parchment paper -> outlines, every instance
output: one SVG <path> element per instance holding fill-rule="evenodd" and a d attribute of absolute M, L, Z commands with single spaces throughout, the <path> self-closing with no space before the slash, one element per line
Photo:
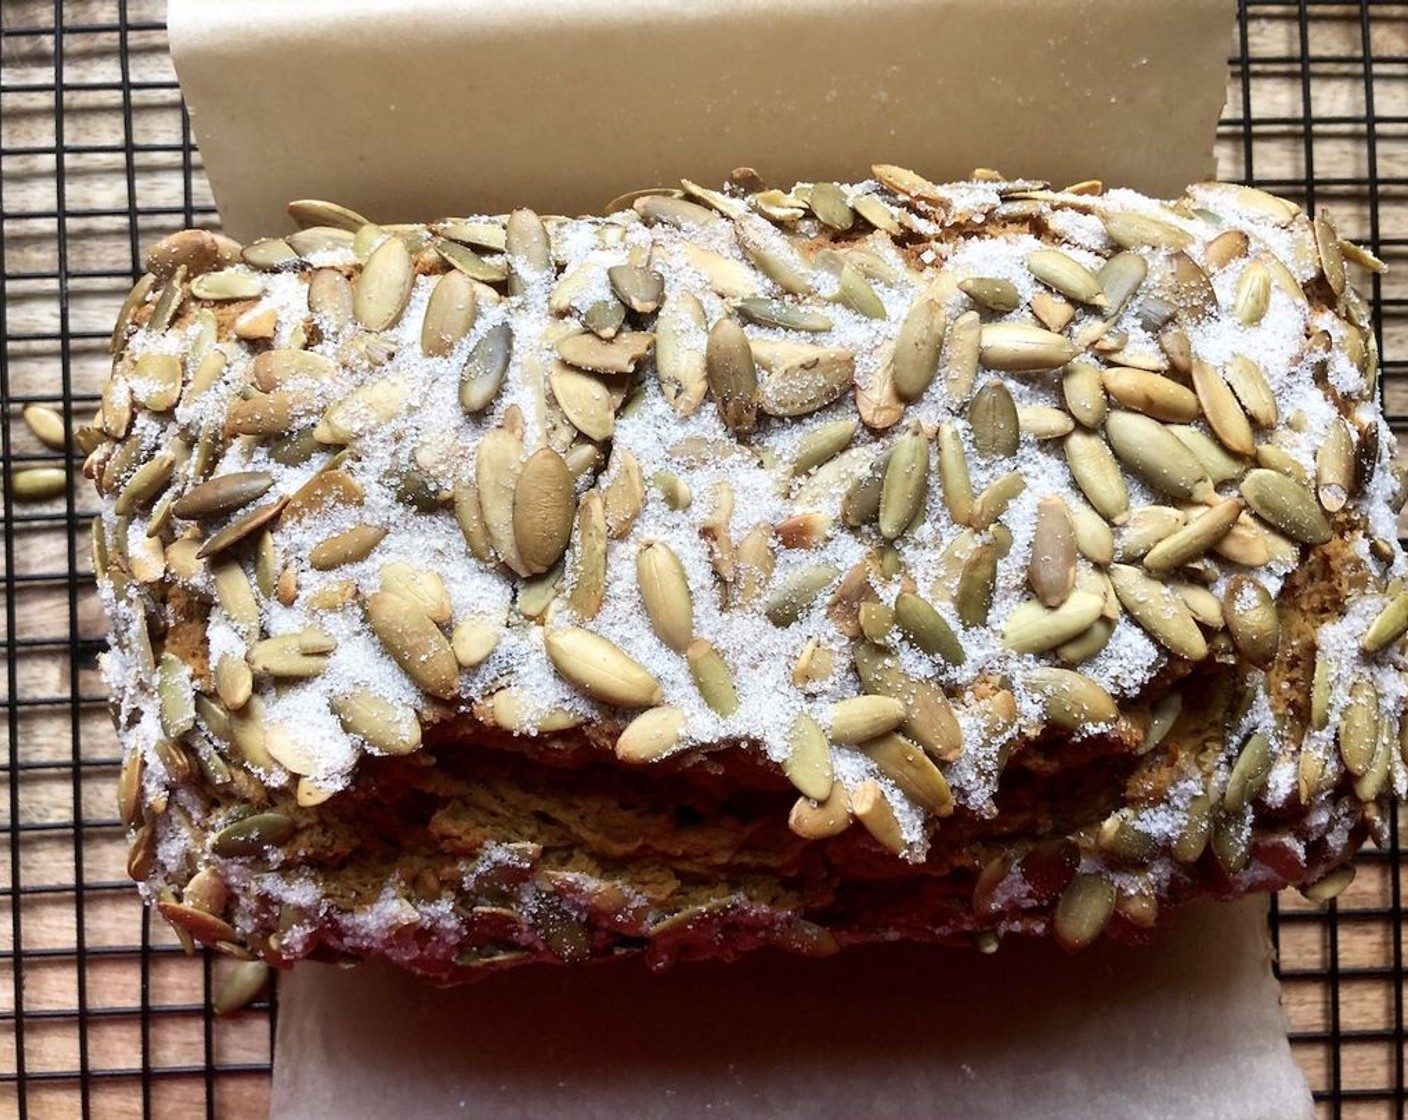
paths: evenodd
<path fill-rule="evenodd" d="M 226 231 L 241 240 L 285 230 L 288 199 L 319 196 L 347 203 L 378 221 L 414 220 L 527 205 L 552 213 L 595 212 L 619 193 L 689 177 L 715 186 L 736 166 L 754 166 L 771 182 L 865 178 L 872 162 L 903 162 L 936 179 L 966 177 L 975 165 L 1064 184 L 1091 177 L 1165 196 L 1213 173 L 1213 133 L 1224 100 L 1233 0 L 570 0 L 171 0 L 168 16 L 173 57 Z"/>
<path fill-rule="evenodd" d="M 1315 1115 L 1307 1086 L 1291 1057 L 1269 960 L 1264 900 L 1188 908 L 1147 947 L 1102 945 L 1068 956 L 1048 942 L 1010 941 L 994 955 L 895 944 L 856 948 L 819 962 L 762 954 L 732 965 L 690 964 L 655 977 L 636 960 L 582 968 L 536 967 L 492 976 L 476 986 L 445 990 L 420 986 L 385 968 L 302 965 L 281 985 L 272 1120 L 482 1117 L 500 1120 L 739 1117 L 821 1120 L 886 1117 L 964 1120 L 1306 1120 Z"/>

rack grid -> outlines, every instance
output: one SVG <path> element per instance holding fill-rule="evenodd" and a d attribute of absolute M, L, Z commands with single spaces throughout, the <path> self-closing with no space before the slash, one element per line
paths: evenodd
<path fill-rule="evenodd" d="M 225 962 L 185 955 L 169 930 L 142 910 L 124 873 L 125 846 L 113 803 L 118 759 L 96 663 L 103 628 L 88 556 L 88 525 L 96 503 L 75 455 L 45 450 L 19 419 L 31 401 L 60 409 L 69 431 L 90 416 L 108 366 L 107 339 L 115 312 L 138 269 L 143 246 L 175 228 L 218 220 L 169 60 L 161 0 L 3 0 L 0 21 L 0 461 L 6 480 L 0 512 L 4 719 L 0 763 L 0 1115 L 24 1117 L 259 1116 L 267 1111 L 276 1006 L 271 998 L 228 1020 L 212 1015 L 209 996 Z M 1219 173 L 1333 212 L 1343 233 L 1373 249 L 1394 268 L 1387 277 L 1358 277 L 1377 310 L 1386 409 L 1396 430 L 1408 433 L 1408 3 L 1242 0 L 1230 53 L 1229 97 L 1219 130 Z M 1271 915 L 1292 1042 L 1325 1117 L 1404 1119 L 1407 1107 L 1400 821 L 1393 820 L 1387 847 L 1364 852 L 1355 884 L 1326 909 L 1283 894 Z M 67 466 L 76 478 L 63 497 L 41 505 L 17 501 L 8 484 L 11 469 L 42 463 Z"/>

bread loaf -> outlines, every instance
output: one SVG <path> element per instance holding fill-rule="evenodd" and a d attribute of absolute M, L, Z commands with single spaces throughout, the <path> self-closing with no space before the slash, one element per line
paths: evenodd
<path fill-rule="evenodd" d="M 384 228 L 331 203 L 293 203 L 300 232 L 243 246 L 195 229 L 160 241 L 116 324 L 113 373 L 87 441 L 103 509 L 94 526 L 95 561 L 112 631 L 105 667 L 125 755 L 119 799 L 134 879 L 184 936 L 271 961 L 384 957 L 441 980 L 531 959 L 577 960 L 641 951 L 652 965 L 774 944 L 808 954 L 895 936 L 994 947 L 1005 934 L 1050 932 L 1073 948 L 1103 934 L 1137 938 L 1168 904 L 1301 885 L 1326 896 L 1403 783 L 1405 572 L 1394 521 L 1404 495 L 1377 400 L 1375 335 L 1345 266 L 1379 263 L 1292 204 L 1251 188 L 1209 182 L 1168 203 L 1087 182 L 1064 191 L 987 176 L 945 186 L 885 165 L 867 183 L 768 189 L 747 174 L 717 192 L 693 184 L 622 198 L 601 218 L 482 216 Z"/>

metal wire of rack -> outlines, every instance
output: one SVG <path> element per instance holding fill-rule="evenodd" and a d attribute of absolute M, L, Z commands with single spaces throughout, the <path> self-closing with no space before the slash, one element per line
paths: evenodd
<path fill-rule="evenodd" d="M 107 365 L 106 342 L 112 319 L 150 240 L 179 227 L 217 221 L 167 53 L 161 0 L 5 0 L 0 12 L 0 460 L 3 467 L 4 741 L 0 749 L 0 910 L 0 1117 L 256 1116 L 266 1112 L 276 1004 L 271 998 L 228 1020 L 212 1015 L 209 1000 L 222 963 L 184 955 L 173 935 L 138 906 L 124 871 L 125 847 L 112 800 L 118 760 L 96 664 L 103 629 L 86 548 L 94 498 L 80 478 L 53 502 L 19 502 L 9 482 L 13 468 L 44 464 L 78 468 L 77 455 L 44 449 L 19 419 L 26 403 L 59 408 L 68 431 L 91 415 Z M 1408 3 L 1242 0 L 1232 51 L 1229 99 L 1219 131 L 1220 173 L 1333 211 L 1341 229 L 1397 267 L 1388 277 L 1360 278 L 1378 313 L 1386 410 L 1397 431 L 1408 431 L 1408 62 Z M 1364 852 L 1355 884 L 1326 910 L 1285 894 L 1271 919 L 1293 1046 L 1326 1117 L 1405 1118 L 1407 1106 L 1400 822 L 1392 820 L 1389 847 Z"/>

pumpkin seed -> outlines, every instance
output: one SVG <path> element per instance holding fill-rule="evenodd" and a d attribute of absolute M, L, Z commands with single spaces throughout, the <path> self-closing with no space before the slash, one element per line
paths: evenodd
<path fill-rule="evenodd" d="M 1400 639 L 1408 630 L 1408 592 L 1400 592 L 1388 601 L 1369 625 L 1360 642 L 1361 651 L 1370 655 L 1377 654 Z"/>
<path fill-rule="evenodd" d="M 1192 244 L 1194 239 L 1192 234 L 1171 222 L 1140 212 L 1118 210 L 1100 214 L 1100 218 L 1111 240 L 1124 249 L 1155 248 L 1173 250 L 1187 250 Z"/>
<path fill-rule="evenodd" d="M 1010 392 L 1000 381 L 990 381 L 979 388 L 969 404 L 967 416 L 972 432 L 974 448 L 985 457 L 1010 457 L 1016 454 L 1019 445 L 1020 425 L 1016 407 Z"/>
<path fill-rule="evenodd" d="M 1061 409 L 1044 406 L 1022 406 L 1017 409 L 1018 426 L 1021 432 L 1039 440 L 1062 438 L 1074 430 L 1075 424 L 1070 415 Z"/>
<path fill-rule="evenodd" d="M 971 521 L 972 527 L 979 532 L 985 530 L 993 525 L 1015 498 L 1023 492 L 1026 486 L 1026 479 L 1019 471 L 1013 471 L 1001 476 L 982 491 L 975 499 Z"/>
<path fill-rule="evenodd" d="M 788 826 L 793 833 L 807 840 L 820 840 L 842 833 L 851 823 L 850 797 L 843 784 L 835 781 L 825 799 L 819 801 L 800 796 L 789 814 Z"/>
<path fill-rule="evenodd" d="M 311 627 L 303 630 L 264 639 L 254 644 L 249 653 L 249 667 L 255 675 L 289 679 L 309 678 L 321 674 L 327 666 L 327 654 L 335 648 L 336 642 L 323 631 Z M 226 701 L 227 707 L 233 709 L 239 707 Z"/>
<path fill-rule="evenodd" d="M 804 434 L 798 445 L 796 454 L 791 467 L 791 474 L 797 478 L 832 459 L 852 443 L 857 429 L 857 421 L 848 419 L 829 422 L 814 426 Z"/>
<path fill-rule="evenodd" d="M 1057 369 L 1078 355 L 1080 351 L 1076 345 L 1063 336 L 1028 323 L 988 323 L 981 327 L 979 335 L 979 350 L 981 363 L 989 368 L 1006 372 L 1031 373 Z"/>
<path fill-rule="evenodd" d="M 266 471 L 245 471 L 218 476 L 193 488 L 175 502 L 171 511 L 178 517 L 190 520 L 208 520 L 224 516 L 263 496 L 273 484 L 273 476 Z"/>
<path fill-rule="evenodd" d="M 686 724 L 686 715 L 681 709 L 670 706 L 652 707 L 634 718 L 619 735 L 615 748 L 617 757 L 625 762 L 644 763 L 654 761 L 668 753 L 677 745 Z"/>
<path fill-rule="evenodd" d="M 892 731 L 902 723 L 907 714 L 903 702 L 890 697 L 878 695 L 862 695 L 837 701 L 832 708 L 828 736 L 833 743 L 849 745 L 860 744 Z"/>
<path fill-rule="evenodd" d="M 1054 649 L 1084 633 L 1102 614 L 1105 604 L 1102 596 L 1076 589 L 1057 607 L 1049 608 L 1036 601 L 1025 602 L 1012 611 L 1003 628 L 1002 641 L 1007 648 L 1019 654 L 1038 654 Z"/>
<path fill-rule="evenodd" d="M 784 774 L 804 796 L 819 802 L 824 801 L 831 793 L 834 781 L 830 747 L 825 734 L 816 720 L 806 713 L 799 713 L 788 732 L 788 754 L 782 765 Z"/>
<path fill-rule="evenodd" d="M 885 468 L 878 507 L 878 523 L 881 534 L 887 540 L 893 540 L 902 535 L 923 508 L 927 493 L 929 466 L 929 442 L 922 430 L 917 425 L 896 440 Z"/>
<path fill-rule="evenodd" d="M 577 511 L 572 587 L 568 595 L 568 604 L 579 618 L 590 619 L 596 616 L 602 604 L 606 580 L 607 523 L 601 491 L 593 489 L 582 496 Z"/>
<path fill-rule="evenodd" d="M 512 523 L 515 545 L 527 575 L 541 574 L 556 564 L 565 551 L 570 537 L 576 502 L 573 478 L 561 456 L 555 451 L 545 447 L 531 455 L 519 470 L 514 489 Z"/>
<path fill-rule="evenodd" d="M 943 774 L 918 746 L 901 735 L 889 732 L 860 743 L 861 751 L 874 762 L 883 774 L 897 785 L 904 794 L 926 810 L 940 816 L 948 816 L 953 810 L 953 798 Z M 880 697 L 867 697 L 869 701 Z"/>
<path fill-rule="evenodd" d="M 264 855 L 267 849 L 281 845 L 291 838 L 296 830 L 293 820 L 284 814 L 276 812 L 260 812 L 240 819 L 222 828 L 212 836 L 210 847 L 213 854 L 225 858 L 250 858 Z"/>
<path fill-rule="evenodd" d="M 1205 362 L 1194 360 L 1192 368 L 1193 385 L 1207 421 L 1217 438 L 1233 453 L 1248 456 L 1255 451 L 1255 443 L 1250 424 L 1232 390 L 1219 374 Z"/>
<path fill-rule="evenodd" d="M 227 301 L 257 299 L 263 294 L 264 286 L 259 274 L 235 268 L 229 268 L 196 276 L 191 281 L 189 289 L 192 296 L 199 299 L 214 301 Z"/>
<path fill-rule="evenodd" d="M 664 296 L 664 278 L 658 271 L 634 265 L 615 265 L 607 270 L 608 279 L 616 295 L 625 305 L 638 314 L 653 314 L 660 306 Z"/>
<path fill-rule="evenodd" d="M 1210 487 L 1206 474 L 1193 454 L 1158 421 L 1138 413 L 1119 411 L 1107 415 L 1104 430 L 1110 447 L 1122 463 L 1150 486 L 1175 498 L 1199 500 Z M 1073 433 L 1066 443 L 1075 438 L 1079 433 Z"/>
<path fill-rule="evenodd" d="M 765 604 L 765 615 L 774 626 L 783 627 L 792 625 L 812 606 L 822 593 L 840 577 L 841 571 L 833 565 L 826 564 L 802 567 L 794 570 L 781 580 L 768 597 Z"/>
<path fill-rule="evenodd" d="M 655 336 L 648 332 L 635 332 L 627 331 L 607 340 L 589 332 L 570 334 L 560 339 L 556 345 L 556 352 L 562 360 L 577 368 L 600 373 L 629 373 L 634 371 L 638 363 L 654 349 Z"/>
<path fill-rule="evenodd" d="M 399 414 L 407 403 L 409 388 L 405 381 L 394 377 L 388 377 L 359 386 L 329 408 L 314 429 L 314 439 L 323 444 L 344 445 L 372 432 Z M 270 399 L 278 394 L 269 394 Z"/>
<path fill-rule="evenodd" d="M 1010 313 L 1021 306 L 1021 297 L 1016 287 L 1006 279 L 994 277 L 971 277 L 958 282 L 957 287 L 982 308 L 1000 314 Z"/>
<path fill-rule="evenodd" d="M 1237 574 L 1229 578 L 1223 593 L 1223 612 L 1229 634 L 1240 653 L 1259 668 L 1268 669 L 1276 658 L 1280 637 L 1279 617 L 1272 596 L 1261 583 L 1247 575 Z"/>
<path fill-rule="evenodd" d="M 854 381 L 854 352 L 838 347 L 817 347 L 760 340 L 753 348 L 753 357 L 769 374 L 759 387 L 758 406 L 767 415 L 782 417 L 793 417 L 811 413 L 835 400 L 851 388 Z"/>
<path fill-rule="evenodd" d="M 476 451 L 476 483 L 485 533 L 498 557 L 520 576 L 530 574 L 526 563 L 518 551 L 514 529 L 514 500 L 519 476 L 522 469 L 522 441 L 505 428 L 494 428 L 483 436 Z"/>
<path fill-rule="evenodd" d="M 1215 485 L 1241 477 L 1245 467 L 1243 463 L 1229 454 L 1223 446 L 1199 430 L 1181 425 L 1171 425 L 1167 428 L 1193 455 Z"/>
<path fill-rule="evenodd" d="M 1063 948 L 1072 951 L 1083 948 L 1093 942 L 1105 929 L 1114 913 L 1117 895 L 1114 885 L 1096 873 L 1082 873 L 1076 875 L 1062 892 L 1053 916 L 1053 930 L 1057 940 Z"/>
<path fill-rule="evenodd" d="M 805 296 L 813 290 L 812 271 L 805 259 L 771 223 L 752 213 L 740 213 L 735 219 L 735 234 L 742 252 L 767 276 L 788 293 Z"/>
<path fill-rule="evenodd" d="M 962 733 L 943 691 L 929 681 L 911 677 L 902 670 L 896 657 L 864 642 L 854 650 L 855 665 L 863 687 L 869 693 L 891 697 L 903 702 L 907 715 L 901 726 L 903 733 L 913 739 L 932 755 L 942 761 L 955 759 L 962 752 Z"/>
<path fill-rule="evenodd" d="M 1119 252 L 1110 257 L 1100 268 L 1097 275 L 1102 290 L 1108 302 L 1110 321 L 1116 319 L 1143 283 L 1147 274 L 1147 261 L 1137 252 Z"/>
<path fill-rule="evenodd" d="M 950 325 L 945 337 L 946 355 L 944 359 L 945 377 L 945 388 L 950 397 L 957 401 L 967 401 L 973 392 L 980 355 L 982 323 L 977 311 L 967 311 L 959 315 Z"/>
<path fill-rule="evenodd" d="M 1090 504 L 1109 522 L 1118 524 L 1127 518 L 1129 506 L 1128 490 L 1119 466 L 1105 441 L 1095 432 L 1075 431 L 1066 437 L 1063 444 L 1068 466 L 1075 481 Z"/>
<path fill-rule="evenodd" d="M 611 539 L 619 540 L 628 535 L 643 507 L 645 496 L 644 480 L 636 457 L 624 448 L 618 447 L 613 450 L 608 469 L 608 480 L 603 489 L 604 510 L 607 528 Z"/>
<path fill-rule="evenodd" d="M 1233 298 L 1233 316 L 1244 326 L 1255 326 L 1261 322 L 1269 307 L 1271 291 L 1271 276 L 1264 261 L 1254 259 L 1244 267 L 1236 282 Z"/>
<path fill-rule="evenodd" d="M 204 541 L 195 555 L 199 559 L 204 559 L 222 552 L 262 528 L 281 514 L 288 500 L 282 497 L 241 515 Z"/>
<path fill-rule="evenodd" d="M 1096 656 L 1105 648 L 1114 632 L 1115 624 L 1112 620 L 1103 617 L 1098 619 L 1086 631 L 1055 649 L 1056 656 L 1067 666 L 1080 665 Z"/>
<path fill-rule="evenodd" d="M 1026 261 L 1028 269 L 1035 278 L 1072 300 L 1099 308 L 1109 308 L 1109 302 L 1096 275 L 1069 255 L 1057 250 L 1038 250 L 1028 255 Z"/>
<path fill-rule="evenodd" d="M 1359 677 L 1350 685 L 1348 701 L 1341 715 L 1337 731 L 1337 738 L 1340 754 L 1348 771 L 1357 778 L 1363 776 L 1372 764 L 1379 732 L 1380 708 L 1378 691 L 1371 679 Z"/>
<path fill-rule="evenodd" d="M 157 412 L 168 411 L 176 405 L 180 397 L 183 380 L 183 368 L 180 359 L 174 355 L 150 352 L 137 359 L 128 383 L 135 400 L 145 407 Z"/>
<path fill-rule="evenodd" d="M 646 669 L 605 638 L 581 628 L 570 628 L 549 632 L 544 639 L 546 652 L 554 668 L 566 681 L 597 700 L 624 707 L 652 706 L 659 703 L 661 692 L 660 684 Z"/>
<path fill-rule="evenodd" d="M 812 211 L 823 224 L 837 231 L 849 230 L 854 223 L 855 213 L 847 202 L 845 192 L 835 182 L 822 181 L 813 184 L 807 197 L 808 205 Z"/>
<path fill-rule="evenodd" d="M 997 544 L 984 542 L 975 546 L 963 561 L 957 578 L 954 599 L 955 610 L 962 624 L 973 628 L 986 626 L 995 590 L 999 550 Z"/>
<path fill-rule="evenodd" d="M 751 298 L 738 301 L 734 309 L 745 321 L 762 326 L 815 333 L 829 331 L 834 325 L 832 319 L 823 313 L 809 310 L 778 300 L 763 298 Z"/>
<path fill-rule="evenodd" d="M 731 590 L 731 605 L 736 606 L 745 606 L 755 601 L 763 592 L 771 579 L 775 566 L 775 558 L 772 547 L 773 529 L 768 524 L 763 523 L 748 532 L 739 543 L 736 552 L 735 577 Z"/>
<path fill-rule="evenodd" d="M 1356 870 L 1352 864 L 1347 864 L 1329 872 L 1316 881 L 1301 888 L 1301 892 L 1308 901 L 1324 905 L 1341 895 L 1355 880 Z"/>
<path fill-rule="evenodd" d="M 473 281 L 456 270 L 444 274 L 436 281 L 426 305 L 420 336 L 421 353 L 431 357 L 442 357 L 450 353 L 459 342 L 472 330 L 477 313 L 477 296 Z"/>
<path fill-rule="evenodd" d="M 1119 717 L 1118 706 L 1108 692 L 1094 681 L 1080 673 L 1069 669 L 1049 667 L 1040 667 L 1029 670 L 1024 683 L 1042 702 L 1045 718 L 1051 725 L 1070 731 L 1084 730 L 1092 725 L 1114 723 Z"/>
<path fill-rule="evenodd" d="M 957 666 L 966 663 L 966 652 L 946 621 L 932 605 L 915 593 L 901 592 L 896 599 L 894 610 L 895 622 L 908 638 L 927 655 L 941 657 L 950 664 Z"/>
<path fill-rule="evenodd" d="M 551 273 L 552 263 L 549 235 L 541 218 L 530 209 L 516 209 L 509 214 L 505 227 L 505 252 L 509 268 L 507 277 L 508 291 L 511 296 L 522 295 L 530 284 L 540 276 Z"/>
<path fill-rule="evenodd" d="M 902 855 L 906 847 L 899 823 L 880 786 L 874 780 L 868 779 L 853 789 L 850 797 L 851 811 L 871 836 L 885 849 L 896 855 Z"/>
<path fill-rule="evenodd" d="M 455 626 L 451 636 L 451 647 L 459 664 L 465 668 L 474 668 L 483 663 L 496 649 L 503 635 L 503 625 L 483 616 L 475 616 L 463 620 Z"/>
<path fill-rule="evenodd" d="M 686 231 L 692 227 L 706 226 L 719 220 L 713 211 L 682 198 L 663 194 L 651 194 L 635 199 L 630 206 L 648 225 L 663 224 Z"/>
<path fill-rule="evenodd" d="M 1173 654 L 1197 662 L 1207 656 L 1207 644 L 1192 614 L 1176 593 L 1162 583 L 1130 565 L 1114 564 L 1107 571 L 1121 605 L 1148 634 Z"/>
<path fill-rule="evenodd" d="M 372 332 L 386 330 L 398 321 L 409 300 L 415 277 L 414 265 L 404 242 L 397 236 L 384 240 L 369 257 L 354 284 L 353 315 L 361 325 Z"/>
<path fill-rule="evenodd" d="M 485 284 L 496 284 L 508 279 L 508 266 L 506 260 L 487 260 L 469 247 L 451 240 L 437 240 L 432 243 L 436 253 L 456 270 L 472 281 Z"/>
<path fill-rule="evenodd" d="M 1273 760 L 1270 741 L 1265 734 L 1258 732 L 1251 735 L 1241 749 L 1231 771 L 1222 801 L 1223 809 L 1231 813 L 1244 809 L 1262 790 L 1270 773 Z"/>
<path fill-rule="evenodd" d="M 755 423 L 759 396 L 757 370 L 747 336 L 736 322 L 725 318 L 718 321 L 708 333 L 705 349 L 705 368 L 708 386 L 717 400 L 724 423 L 733 431 L 745 434 L 752 431 Z"/>
<path fill-rule="evenodd" d="M 290 349 L 273 349 L 262 352 L 256 356 L 251 367 L 250 378 L 257 388 L 265 392 L 272 392 L 288 382 L 302 379 L 324 381 L 338 373 L 338 365 L 326 356 L 302 350 Z"/>
<path fill-rule="evenodd" d="M 1354 441 L 1347 423 L 1340 417 L 1335 417 L 1330 423 L 1316 452 L 1316 473 L 1317 495 L 1323 509 L 1333 513 L 1343 509 L 1355 484 L 1356 465 Z"/>
<path fill-rule="evenodd" d="M 1333 537 L 1331 528 L 1314 497 L 1308 489 L 1282 474 L 1266 468 L 1256 468 L 1246 473 L 1240 484 L 1241 496 L 1256 514 L 1288 536 L 1301 543 L 1315 545 L 1327 543 Z"/>

